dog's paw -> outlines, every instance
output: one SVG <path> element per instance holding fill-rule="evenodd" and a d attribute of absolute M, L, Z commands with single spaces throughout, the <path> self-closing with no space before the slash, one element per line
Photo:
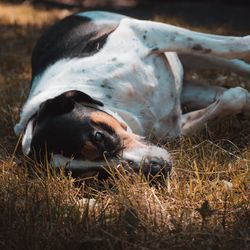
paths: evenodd
<path fill-rule="evenodd" d="M 222 109 L 229 111 L 227 110 L 229 110 L 233 113 L 237 114 L 238 113 L 244 112 L 245 108 L 246 108 L 249 97 L 249 94 L 247 90 L 243 88 L 239 87 L 237 87 L 229 89 L 223 93 L 219 100 L 220 100 L 220 105 L 222 105 Z"/>

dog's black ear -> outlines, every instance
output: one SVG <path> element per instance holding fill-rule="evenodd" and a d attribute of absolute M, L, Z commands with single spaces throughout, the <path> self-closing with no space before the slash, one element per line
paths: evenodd
<path fill-rule="evenodd" d="M 74 100 L 70 98 L 65 97 L 64 94 L 63 94 L 51 99 L 50 99 L 44 102 L 40 105 L 40 109 L 37 115 L 37 121 L 41 120 L 45 117 L 53 115 L 57 115 L 70 112 L 70 111 L 74 109 Z"/>
<path fill-rule="evenodd" d="M 46 101 L 40 105 L 40 109 L 37 115 L 37 121 L 41 120 L 45 117 L 53 115 L 58 115 L 66 113 L 68 113 L 74 109 L 75 103 L 75 102 L 82 103 L 89 103 L 101 106 L 103 106 L 103 103 L 90 97 L 90 96 L 80 91 L 76 91 L 74 90 L 72 91 L 68 91 L 54 98 L 50 99 Z"/>
<path fill-rule="evenodd" d="M 97 105 L 102 106 L 103 106 L 103 103 L 95 99 L 94 99 L 88 95 L 80 91 L 74 90 L 66 92 L 62 95 L 64 95 L 69 98 L 73 99 L 75 102 L 82 103 L 88 103 Z"/>

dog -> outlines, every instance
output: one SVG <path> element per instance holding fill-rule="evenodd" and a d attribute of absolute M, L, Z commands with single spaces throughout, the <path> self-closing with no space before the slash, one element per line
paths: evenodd
<path fill-rule="evenodd" d="M 104 168 L 109 161 L 126 165 L 135 172 L 142 171 L 145 175 L 168 174 L 172 167 L 172 157 L 166 149 L 154 144 L 150 140 L 159 141 L 163 139 L 167 140 L 196 132 L 211 120 L 222 119 L 227 116 L 250 111 L 250 96 L 247 90 L 237 87 L 228 89 L 184 80 L 184 69 L 211 68 L 226 69 L 246 76 L 250 76 L 250 66 L 242 59 L 250 53 L 250 36 L 240 37 L 223 36 L 200 33 L 158 22 L 140 20 L 113 13 L 98 11 L 90 11 L 69 16 L 54 25 L 42 36 L 33 50 L 32 59 L 32 81 L 29 95 L 20 115 L 20 121 L 15 127 L 15 133 L 22 136 L 22 147 L 24 155 L 36 155 L 36 159 L 42 161 L 47 154 L 54 167 L 64 167 L 73 171 L 80 171 L 88 176 L 96 174 Z M 186 112 L 182 112 L 182 107 L 186 108 Z"/>

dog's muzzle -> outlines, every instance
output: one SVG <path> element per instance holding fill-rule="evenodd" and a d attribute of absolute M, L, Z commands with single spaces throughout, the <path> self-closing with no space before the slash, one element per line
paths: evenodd
<path fill-rule="evenodd" d="M 126 151 L 124 152 L 122 157 L 124 162 L 126 163 L 125 166 L 126 169 L 130 169 L 136 172 L 140 172 L 147 176 L 165 175 L 163 176 L 165 176 L 169 174 L 172 168 L 172 160 L 170 154 L 163 148 L 162 148 L 155 146 L 146 146 L 139 148 L 135 148 L 132 150 Z"/>
<path fill-rule="evenodd" d="M 137 173 L 141 173 L 145 175 L 146 176 L 152 176 L 161 175 L 166 176 L 171 172 L 172 166 L 172 162 L 167 161 L 162 158 L 152 157 L 154 158 L 149 157 L 147 158 L 146 158 L 138 164 L 138 163 L 131 161 L 122 161 L 122 164 L 125 169 L 126 170 L 131 171 L 131 170 Z"/>

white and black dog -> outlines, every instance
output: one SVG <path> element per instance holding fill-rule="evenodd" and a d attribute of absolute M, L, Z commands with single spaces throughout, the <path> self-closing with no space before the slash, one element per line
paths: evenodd
<path fill-rule="evenodd" d="M 132 169 L 153 175 L 161 171 L 165 173 L 171 169 L 172 162 L 170 154 L 164 149 L 148 142 L 149 138 L 157 140 L 177 137 L 195 132 L 210 120 L 240 113 L 250 111 L 250 95 L 245 89 L 238 87 L 229 89 L 184 81 L 183 65 L 185 66 L 226 69 L 245 75 L 250 75 L 250 66 L 241 59 L 250 54 L 250 36 L 242 37 L 233 37 L 213 35 L 196 32 L 162 23 L 138 20 L 117 14 L 98 11 L 94 11 L 68 16 L 48 30 L 39 40 L 33 52 L 32 61 L 32 83 L 29 95 L 20 115 L 20 120 L 14 129 L 17 135 L 23 134 L 22 148 L 25 155 L 34 154 L 41 160 L 47 152 L 56 167 L 64 165 L 73 170 L 80 170 L 88 174 L 95 174 L 105 166 L 107 161 L 128 162 Z M 184 114 L 181 109 L 184 104 L 189 112 Z"/>

